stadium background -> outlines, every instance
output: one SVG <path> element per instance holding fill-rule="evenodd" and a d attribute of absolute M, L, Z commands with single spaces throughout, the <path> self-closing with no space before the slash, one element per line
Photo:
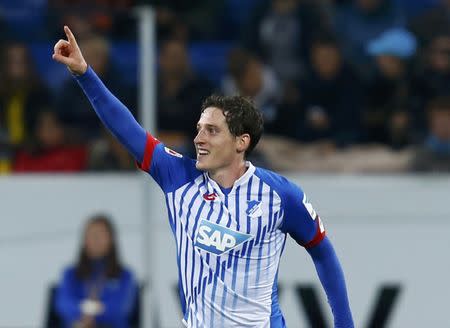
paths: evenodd
<path fill-rule="evenodd" d="M 429 103 L 434 101 L 445 108 L 450 84 L 450 1 L 407 0 L 311 1 L 304 0 L 244 1 L 64 1 L 52 0 L 4 1 L 0 2 L 0 172 L 0 215 L 2 226 L 0 233 L 0 327 L 45 327 L 50 286 L 58 280 L 62 268 L 74 259 L 83 221 L 94 212 L 110 212 L 118 225 L 124 261 L 136 271 L 142 285 L 144 327 L 178 327 L 180 314 L 174 290 L 176 282 L 174 248 L 166 220 L 162 197 L 150 179 L 136 172 L 129 156 L 104 132 L 65 68 L 51 61 L 52 46 L 62 35 L 62 26 L 67 23 L 78 37 L 83 51 L 109 87 L 171 148 L 191 154 L 192 130 L 202 98 L 210 92 L 239 93 L 252 97 L 265 113 L 267 134 L 251 161 L 284 173 L 304 187 L 326 224 L 344 266 L 356 325 L 360 327 L 401 327 L 450 326 L 446 310 L 446 296 L 450 291 L 445 281 L 450 272 L 446 258 L 449 248 L 449 198 L 450 138 L 435 138 L 450 130 L 449 107 L 433 120 Z M 280 270 L 281 304 L 290 327 L 307 327 L 311 316 L 318 327 L 323 311 L 326 325 L 331 322 L 325 299 L 307 254 L 290 242 Z M 154 89 L 145 89 L 140 43 L 146 36 L 137 32 L 145 28 L 143 4 L 154 7 L 155 41 L 149 50 L 156 60 L 145 70 L 153 73 Z M 142 95 L 153 95 L 143 106 Z"/>

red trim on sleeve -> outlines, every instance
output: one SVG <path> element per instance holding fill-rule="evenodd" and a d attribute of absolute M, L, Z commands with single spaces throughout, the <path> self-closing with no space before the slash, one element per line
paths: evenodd
<path fill-rule="evenodd" d="M 142 163 L 135 162 L 137 163 L 135 164 L 142 170 L 147 172 L 149 171 L 155 147 L 160 143 L 160 141 L 152 136 L 148 131 L 147 133 L 147 139 Z"/>
<path fill-rule="evenodd" d="M 316 220 L 317 231 L 315 237 L 309 242 L 303 245 L 306 248 L 310 248 L 315 246 L 319 244 L 324 238 L 326 234 L 325 230 L 321 231 L 320 221 L 320 217 L 317 216 Z"/>

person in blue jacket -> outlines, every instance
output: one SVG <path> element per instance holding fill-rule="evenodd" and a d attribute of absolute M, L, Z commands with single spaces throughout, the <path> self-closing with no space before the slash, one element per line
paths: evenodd
<path fill-rule="evenodd" d="M 56 292 L 55 303 L 56 310 L 64 323 L 64 327 L 71 328 L 128 328 L 128 320 L 136 298 L 137 288 L 136 280 L 132 272 L 125 268 L 121 263 L 118 253 L 115 230 L 113 225 L 109 218 L 103 215 L 96 215 L 87 222 L 77 262 L 65 270 Z"/>

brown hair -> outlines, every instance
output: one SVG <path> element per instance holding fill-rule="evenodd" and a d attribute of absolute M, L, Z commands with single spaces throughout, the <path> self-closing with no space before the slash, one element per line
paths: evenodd
<path fill-rule="evenodd" d="M 91 275 L 92 271 L 91 261 L 87 254 L 84 242 L 85 237 L 88 229 L 91 225 L 99 223 L 104 225 L 110 234 L 111 244 L 110 248 L 105 258 L 105 274 L 107 278 L 118 278 L 123 270 L 123 267 L 120 262 L 117 247 L 116 235 L 114 226 L 111 220 L 106 215 L 100 214 L 90 218 L 86 224 L 84 229 L 83 238 L 76 266 L 76 275 L 81 279 L 86 279 Z"/>
<path fill-rule="evenodd" d="M 431 99 L 427 104 L 426 109 L 427 107 L 427 112 L 429 113 L 436 110 L 443 111 L 450 111 L 450 96 L 446 95 L 442 95 Z"/>
<path fill-rule="evenodd" d="M 204 110 L 209 107 L 213 107 L 222 110 L 226 120 L 230 133 L 235 136 L 239 136 L 246 133 L 250 134 L 250 142 L 249 146 L 245 152 L 245 156 L 248 156 L 255 147 L 259 141 L 263 131 L 263 117 L 260 111 L 255 106 L 251 100 L 242 96 L 227 96 L 213 95 L 204 100 L 201 110 L 202 114 Z"/>

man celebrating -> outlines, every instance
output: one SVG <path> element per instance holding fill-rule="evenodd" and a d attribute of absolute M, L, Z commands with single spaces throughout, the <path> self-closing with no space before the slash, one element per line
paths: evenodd
<path fill-rule="evenodd" d="M 60 40 L 55 45 L 53 59 L 67 66 L 82 88 L 102 121 L 137 160 L 141 169 L 148 172 L 164 191 L 172 230 L 176 241 L 178 271 L 181 299 L 184 314 L 183 323 L 188 327 L 212 328 L 217 327 L 287 327 L 279 307 L 277 293 L 277 274 L 280 259 L 288 233 L 301 245 L 305 247 L 313 260 L 333 313 L 335 327 L 354 327 L 346 291 L 344 276 L 337 258 L 319 217 L 301 189 L 280 175 L 254 166 L 245 159 L 258 142 L 262 133 L 263 120 L 259 111 L 245 98 L 238 96 L 227 97 L 213 96 L 207 98 L 203 104 L 194 142 L 197 156 L 196 160 L 187 158 L 166 147 L 138 124 L 125 106 L 110 93 L 86 62 L 70 29 L 65 25 L 66 40 Z"/>

